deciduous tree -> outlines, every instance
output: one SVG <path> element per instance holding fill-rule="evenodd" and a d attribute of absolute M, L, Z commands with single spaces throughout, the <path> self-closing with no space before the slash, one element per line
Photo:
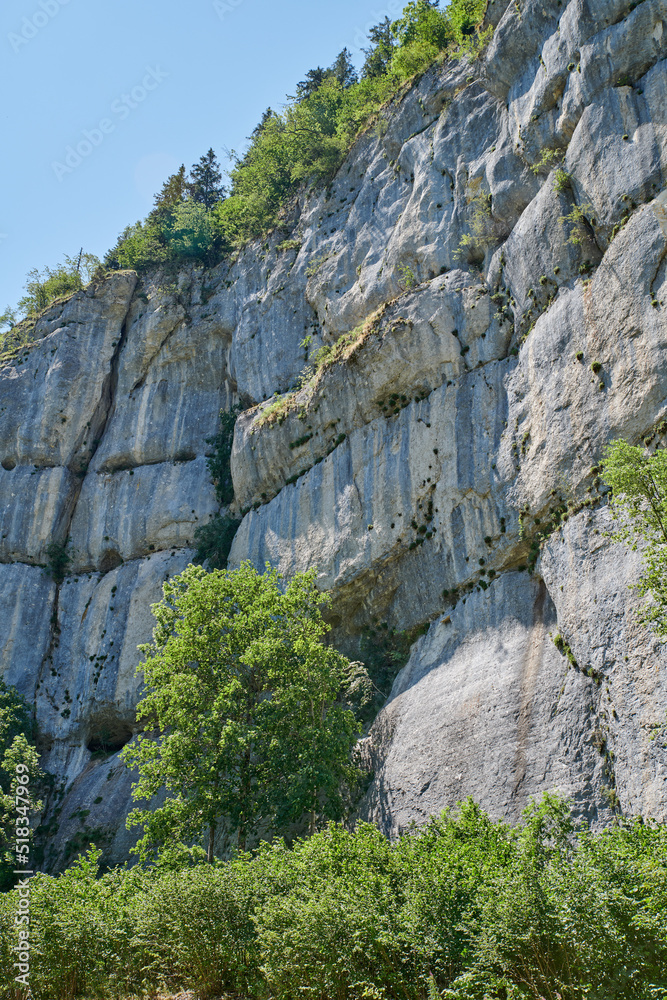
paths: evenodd
<path fill-rule="evenodd" d="M 327 598 L 316 591 L 313 572 L 298 574 L 283 588 L 278 573 L 269 568 L 261 575 L 247 562 L 235 571 L 207 571 L 193 565 L 164 585 L 164 599 L 152 609 L 157 621 L 152 643 L 142 647 L 146 693 L 138 707 L 138 718 L 147 722 L 147 730 L 122 751 L 126 764 L 138 768 L 140 776 L 133 793 L 136 799 L 150 799 L 164 790 L 167 798 L 159 807 L 134 810 L 127 824 L 144 826 L 138 850 L 143 855 L 179 842 L 197 842 L 205 835 L 207 858 L 212 861 L 217 833 L 233 834 L 240 849 L 263 832 L 284 830 L 306 817 L 312 830 L 324 819 L 342 816 L 344 789 L 360 776 L 350 757 L 360 729 L 351 712 L 335 702 L 350 663 L 322 641 L 328 629 L 320 611 Z"/>

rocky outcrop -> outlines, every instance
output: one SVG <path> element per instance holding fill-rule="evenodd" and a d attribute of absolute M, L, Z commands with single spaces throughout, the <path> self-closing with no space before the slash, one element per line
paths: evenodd
<path fill-rule="evenodd" d="M 663 0 L 503 4 L 489 5 L 495 35 L 480 59 L 434 66 L 360 137 L 328 189 L 304 194 L 285 227 L 215 269 L 147 276 L 119 273 L 49 310 L 39 323 L 36 344 L 0 372 L 1 465 L 0 600 L 7 622 L 2 671 L 34 702 L 47 764 L 61 782 L 50 866 L 93 831 L 114 861 L 123 857 L 132 841 L 123 829 L 131 779 L 115 755 L 135 730 L 137 645 L 151 636 L 150 603 L 159 599 L 161 582 L 191 560 L 194 534 L 218 509 L 206 462 L 220 411 L 241 403 L 232 456 L 236 511 L 242 518 L 229 561 L 271 562 L 286 574 L 317 565 L 319 584 L 332 592 L 334 637 L 350 653 L 367 627 L 425 628 L 363 744 L 376 773 L 360 813 L 394 832 L 471 794 L 495 815 L 516 819 L 531 796 L 559 788 L 596 824 L 620 811 L 666 818 L 665 652 L 635 621 L 638 556 L 610 542 L 606 495 L 596 472 L 604 445 L 617 436 L 636 442 L 664 434 L 667 405 L 667 195 L 667 6 Z M 56 584 L 44 567 L 68 538 L 71 561 L 64 582 Z"/>

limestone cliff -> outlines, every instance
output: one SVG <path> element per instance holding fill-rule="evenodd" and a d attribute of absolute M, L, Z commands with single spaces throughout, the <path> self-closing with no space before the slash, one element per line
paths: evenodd
<path fill-rule="evenodd" d="M 359 139 L 329 188 L 302 196 L 286 227 L 213 270 L 185 269 L 176 277 L 120 272 L 53 307 L 39 320 L 36 344 L 0 372 L 2 673 L 35 704 L 46 767 L 57 775 L 49 865 L 63 862 L 68 844 L 101 837 L 110 860 L 125 857 L 130 778 L 114 753 L 135 731 L 137 643 L 147 640 L 162 581 L 191 560 L 194 531 L 218 510 L 205 459 L 221 410 L 243 401 L 231 459 L 237 509 L 243 516 L 229 563 L 270 561 L 287 574 L 317 564 L 321 587 L 333 591 L 335 640 L 351 651 L 363 630 L 380 622 L 398 630 L 425 626 L 365 742 L 376 774 L 360 812 L 393 832 L 471 794 L 493 813 L 515 819 L 531 795 L 557 787 L 595 822 L 607 822 L 615 810 L 667 818 L 667 655 L 634 618 L 638 557 L 608 540 L 609 514 L 596 468 L 606 441 L 621 436 L 635 442 L 664 433 L 667 408 L 667 0 L 519 0 L 488 5 L 495 33 L 482 59 L 433 67 Z M 69 539 L 73 562 L 60 586 L 44 573 L 48 546 Z M 307 352 L 331 345 L 329 360 L 299 383 Z"/>

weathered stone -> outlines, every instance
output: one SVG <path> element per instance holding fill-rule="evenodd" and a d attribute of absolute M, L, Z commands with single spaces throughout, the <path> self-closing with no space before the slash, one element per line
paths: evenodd
<path fill-rule="evenodd" d="M 102 441 L 91 464 L 91 469 L 105 472 L 161 462 L 190 460 L 207 451 L 206 439 L 214 432 L 220 409 L 230 409 L 234 401 L 227 374 L 227 357 L 231 338 L 221 326 L 201 316 L 205 307 L 188 303 L 187 311 L 181 301 L 186 294 L 165 293 L 150 284 L 151 297 L 135 299 L 128 324 L 127 335 L 118 359 L 118 374 L 113 404 Z M 188 289 L 191 298 L 197 298 L 196 290 Z"/>
<path fill-rule="evenodd" d="M 0 562 L 20 561 L 45 564 L 48 560 L 47 550 L 52 543 L 64 544 L 71 515 L 80 487 L 80 479 L 62 467 L 38 469 L 23 465 L 17 466 L 10 471 L 0 470 Z"/>
<path fill-rule="evenodd" d="M 538 565 L 557 611 L 558 631 L 572 649 L 580 671 L 595 678 L 594 701 L 597 718 L 594 741 L 606 767 L 605 785 L 607 800 L 613 802 L 625 815 L 648 815 L 667 822 L 667 648 L 636 621 L 638 604 L 631 589 L 638 581 L 642 558 L 624 545 L 608 542 L 614 523 L 605 507 L 596 513 L 580 513 L 548 541 Z"/>
<path fill-rule="evenodd" d="M 51 620 L 56 594 L 56 585 L 41 569 L 18 563 L 11 565 L 0 565 L 0 620 L 2 624 L 2 636 L 0 640 L 0 675 L 6 684 L 15 686 L 29 703 L 33 703 L 41 664 L 47 654 L 51 640 Z"/>
<path fill-rule="evenodd" d="M 97 570 L 107 572 L 121 563 L 145 555 L 154 550 L 162 550 L 191 545 L 199 523 L 207 521 L 218 507 L 205 459 L 201 457 L 192 461 L 142 466 L 136 469 L 111 473 L 89 474 L 85 479 L 71 525 L 72 570 L 78 572 Z"/>
<path fill-rule="evenodd" d="M 150 640 L 154 623 L 150 605 L 161 599 L 163 581 L 182 571 L 191 559 L 193 551 L 180 549 L 177 553 L 161 552 L 144 559 L 133 560 L 104 575 L 90 574 L 67 578 L 60 589 L 57 618 L 57 640 L 42 673 L 38 703 L 42 733 L 50 739 L 66 739 L 84 748 L 103 726 L 101 719 L 106 714 L 114 717 L 116 726 L 131 735 L 135 722 L 134 711 L 142 681 L 134 672 L 142 657 L 137 648 L 139 644 Z"/>
<path fill-rule="evenodd" d="M 113 365 L 136 280 L 134 272 L 122 272 L 81 292 L 63 304 L 53 306 L 37 323 L 35 334 L 39 341 L 15 361 L 0 370 L 0 461 L 4 469 L 17 465 L 84 467 L 90 459 L 104 426 L 110 401 L 110 384 Z"/>
<path fill-rule="evenodd" d="M 666 240 L 653 207 L 647 206 L 638 211 L 612 243 L 587 288 L 582 283 L 561 292 L 550 310 L 539 318 L 519 356 L 519 364 L 507 380 L 508 424 L 498 459 L 498 468 L 508 486 L 515 480 L 511 493 L 516 507 L 526 505 L 534 514 L 543 510 L 554 490 L 564 495 L 575 493 L 591 480 L 591 468 L 599 463 L 605 443 L 619 436 L 634 441 L 646 435 L 667 412 L 667 323 L 661 301 L 667 297 L 665 265 Z"/>
<path fill-rule="evenodd" d="M 419 402 L 411 402 L 394 417 L 381 417 L 354 431 L 335 451 L 266 505 L 247 515 L 236 534 L 229 561 L 235 565 L 248 556 L 258 567 L 269 561 L 288 575 L 316 565 L 321 589 L 358 595 L 358 581 L 363 580 L 364 604 L 392 610 L 402 628 L 424 619 L 441 605 L 440 591 L 474 580 L 484 562 L 493 567 L 505 565 L 518 541 L 516 514 L 505 504 L 503 483 L 490 462 L 500 445 L 505 418 L 503 381 L 511 363 L 494 361 L 438 389 Z M 378 587 L 381 569 L 384 586 Z"/>
<path fill-rule="evenodd" d="M 455 271 L 397 299 L 382 315 L 368 321 L 369 331 L 349 358 L 327 368 L 290 399 L 283 418 L 264 425 L 265 412 L 276 400 L 242 414 L 237 421 L 232 461 L 235 498 L 241 508 L 275 495 L 290 478 L 321 461 L 342 439 L 383 412 L 387 415 L 403 407 L 410 399 L 425 396 L 446 381 L 506 353 L 509 337 L 508 327 L 494 319 L 495 307 L 485 286 L 462 271 Z"/>
<path fill-rule="evenodd" d="M 578 808 L 592 820 L 611 818 L 603 794 L 603 762 L 592 741 L 597 719 L 591 705 L 595 682 L 571 669 L 551 641 L 557 627 L 555 608 L 543 582 L 524 574 L 508 573 L 484 592 L 473 594 L 435 622 L 413 650 L 410 661 L 397 677 L 389 700 L 374 724 L 368 741 L 376 773 L 360 813 L 391 833 L 397 833 L 470 795 L 494 816 L 517 822 L 530 797 L 553 789 L 574 799 Z"/>

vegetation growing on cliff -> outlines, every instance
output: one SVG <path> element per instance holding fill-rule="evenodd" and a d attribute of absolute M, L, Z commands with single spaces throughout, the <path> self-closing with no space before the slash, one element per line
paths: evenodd
<path fill-rule="evenodd" d="M 640 597 L 647 598 L 639 612 L 639 619 L 663 638 L 667 637 L 667 450 L 660 448 L 651 454 L 639 446 L 633 446 L 621 439 L 609 444 L 604 457 L 604 479 L 612 489 L 611 507 L 619 522 L 615 538 L 629 544 L 634 551 L 641 547 L 644 568 L 637 589 Z"/>
<path fill-rule="evenodd" d="M 223 190 L 212 149 L 205 155 L 214 173 L 210 198 L 197 197 L 194 166 L 188 182 L 182 168 L 166 182 L 148 219 L 127 228 L 105 260 L 106 266 L 141 268 L 174 260 L 195 259 L 207 264 L 277 226 L 284 204 L 305 184 L 325 183 L 331 180 L 357 136 L 374 120 L 382 107 L 410 78 L 424 71 L 435 59 L 474 50 L 479 38 L 474 34 L 484 15 L 487 0 L 452 0 L 443 11 L 436 0 L 410 0 L 401 17 L 393 23 L 387 18 L 370 31 L 366 60 L 359 79 L 345 49 L 328 69 L 317 68 L 308 72 L 282 113 L 268 108 L 250 137 L 248 149 L 241 155 L 232 154 L 229 193 Z"/>
<path fill-rule="evenodd" d="M 41 272 L 36 268 L 30 271 L 26 278 L 25 293 L 15 308 L 7 307 L 0 317 L 0 358 L 5 354 L 10 356 L 31 342 L 35 318 L 58 299 L 67 297 L 84 287 L 100 269 L 101 263 L 96 256 L 82 251 L 74 257 L 64 256 L 63 263 L 54 268 L 46 267 Z"/>
<path fill-rule="evenodd" d="M 450 0 L 442 10 L 438 0 L 410 0 L 399 19 L 391 23 L 388 17 L 370 30 L 366 60 L 358 78 L 345 49 L 328 69 L 310 69 L 281 113 L 268 108 L 250 137 L 247 150 L 239 156 L 232 151 L 228 190 L 222 183 L 222 172 L 212 148 L 186 173 L 184 165 L 165 181 L 147 218 L 125 228 L 103 261 L 105 269 L 146 269 L 162 265 L 196 263 L 210 267 L 254 238 L 275 229 L 288 202 L 304 187 L 330 182 L 358 135 L 377 120 L 382 108 L 415 76 L 425 71 L 434 60 L 475 53 L 488 37 L 478 31 L 486 9 L 486 0 Z M 26 279 L 26 294 L 15 309 L 8 306 L 0 317 L 0 354 L 12 355 L 32 341 L 32 324 L 20 324 L 20 316 L 33 317 L 58 298 L 81 289 L 96 273 L 103 273 L 99 260 L 91 254 L 65 258 L 56 269 L 32 270 Z"/>
<path fill-rule="evenodd" d="M 470 801 L 390 843 L 371 825 L 361 824 L 353 833 L 335 825 L 288 849 L 280 840 L 224 863 L 186 867 L 167 865 L 114 870 L 98 877 L 99 851 L 94 849 L 59 878 L 38 874 L 31 882 L 32 949 L 30 982 L 33 1000 L 64 1000 L 155 995 L 161 983 L 171 989 L 193 988 L 199 996 L 234 996 L 278 1000 L 306 997 L 339 1000 L 483 1000 L 487 998 L 569 1000 L 654 1000 L 667 990 L 667 826 L 625 821 L 599 834 L 574 824 L 566 804 L 552 796 L 528 808 L 518 829 L 493 821 Z M 12 951 L 17 893 L 0 896 L 0 996 L 16 998 Z"/>

